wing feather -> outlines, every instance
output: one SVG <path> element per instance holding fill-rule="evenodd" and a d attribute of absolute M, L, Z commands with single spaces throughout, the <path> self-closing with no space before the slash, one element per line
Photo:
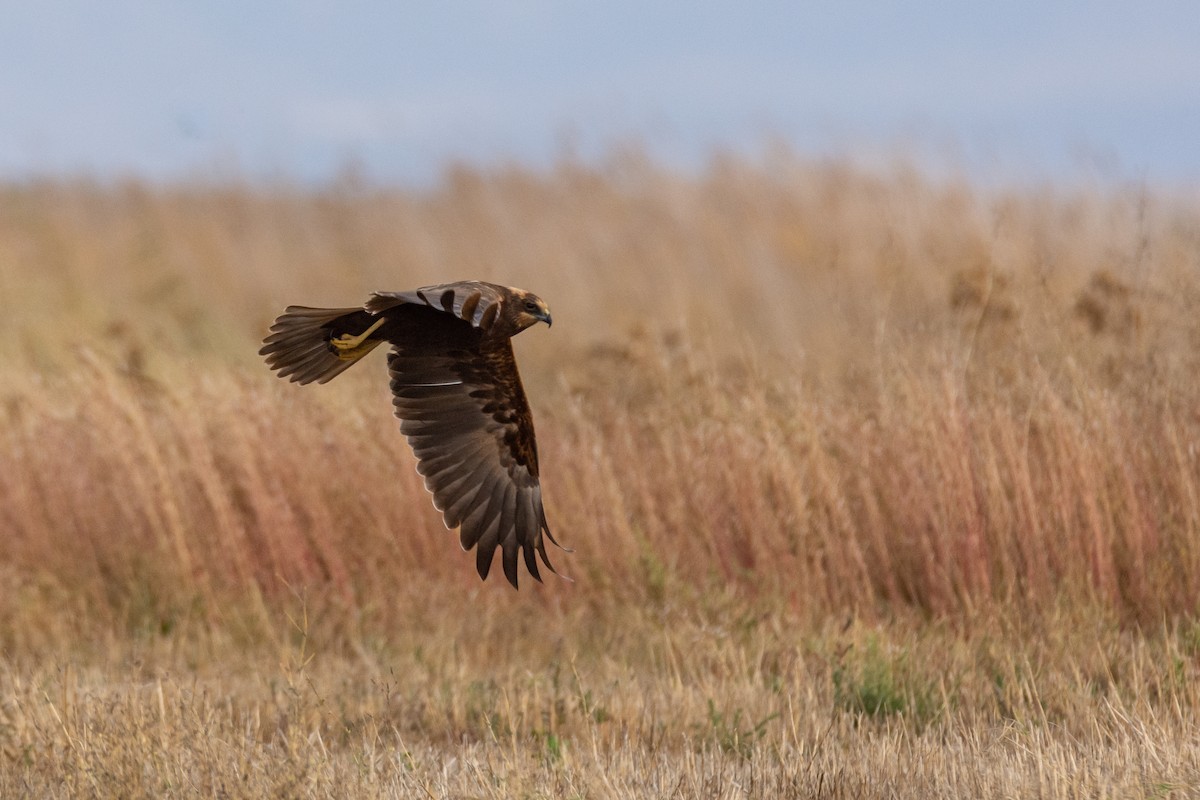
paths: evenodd
<path fill-rule="evenodd" d="M 494 482 L 488 492 L 487 509 L 482 517 L 488 523 L 480 525 L 479 552 L 476 556 L 475 566 L 479 571 L 480 577 L 485 578 L 492 565 L 492 558 L 497 546 L 503 547 L 504 560 L 508 561 L 510 551 L 516 553 L 518 547 L 512 531 L 511 512 L 508 506 L 512 504 L 508 495 L 514 490 L 511 481 L 501 481 Z M 509 582 L 516 586 L 515 579 L 509 576 Z M 504 569 L 505 576 L 509 575 L 508 569 Z"/>
<path fill-rule="evenodd" d="M 472 327 L 487 330 L 495 319 L 503 303 L 509 297 L 509 291 L 504 287 L 477 281 L 460 282 L 423 287 L 414 291 L 393 293 L 389 292 L 375 292 L 364 307 L 372 313 L 378 313 L 405 303 L 425 305 L 469 323 Z"/>
<path fill-rule="evenodd" d="M 518 575 L 517 568 L 519 551 L 520 549 L 516 541 L 515 530 L 510 530 L 506 534 L 502 544 L 502 552 L 503 566 L 505 574 L 510 583 L 515 587 L 518 585 Z"/>
<path fill-rule="evenodd" d="M 482 495 L 478 475 L 471 474 L 470 480 L 456 481 L 451 488 L 446 490 L 442 495 L 454 497 L 443 511 L 443 518 L 446 525 L 449 529 L 460 528 L 460 542 L 464 550 L 469 550 L 472 545 L 463 543 L 465 539 L 471 539 L 470 533 L 464 533 L 466 518 L 477 506 L 478 498 Z M 435 491 L 435 508 L 440 502 Z"/>
<path fill-rule="evenodd" d="M 458 528 L 463 549 L 476 548 L 476 569 L 486 578 L 497 547 L 501 550 L 506 579 L 517 586 L 517 565 L 523 560 L 534 579 L 541 580 L 537 560 L 553 571 L 542 536 L 549 533 L 542 507 L 533 421 L 508 338 L 488 337 L 487 331 L 505 301 L 504 288 L 471 282 L 428 287 L 412 292 L 373 295 L 365 308 L 372 313 L 389 315 L 389 341 L 395 346 L 388 358 L 394 409 L 418 462 L 418 469 L 448 528 Z M 418 314 L 404 311 L 415 306 L 434 310 Z"/>
<path fill-rule="evenodd" d="M 488 470 L 482 479 L 474 496 L 474 500 L 462 523 L 460 530 L 460 540 L 464 549 L 469 549 L 481 540 L 488 525 L 499 516 L 498 509 L 494 509 L 494 495 L 503 476 L 492 470 Z"/>

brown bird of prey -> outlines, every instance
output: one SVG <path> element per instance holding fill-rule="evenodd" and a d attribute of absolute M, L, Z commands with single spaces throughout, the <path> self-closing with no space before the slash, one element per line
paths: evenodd
<path fill-rule="evenodd" d="M 556 544 L 543 512 L 534 426 L 513 353 L 510 338 L 539 322 L 553 322 L 544 300 L 524 290 L 471 280 L 396 293 L 375 292 L 361 308 L 328 309 L 290 306 L 275 321 L 259 353 L 280 376 L 301 384 L 328 382 L 385 341 L 392 346 L 388 359 L 395 415 L 417 459 L 417 468 L 448 528 L 459 528 L 463 550 L 477 547 L 476 564 L 481 578 L 487 578 L 496 548 L 501 547 L 504 575 L 517 587 L 519 550 L 532 577 L 541 581 L 535 551 L 553 573 L 542 536 Z"/>

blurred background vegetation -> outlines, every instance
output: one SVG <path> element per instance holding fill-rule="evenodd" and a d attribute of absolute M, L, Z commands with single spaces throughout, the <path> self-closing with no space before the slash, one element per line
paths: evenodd
<path fill-rule="evenodd" d="M 662 593 L 670 581 L 775 592 L 813 610 L 901 603 L 944 614 L 996 601 L 1048 602 L 1064 591 L 1137 615 L 1189 612 L 1197 601 L 1197 363 L 1200 224 L 1188 199 L 1138 186 L 1101 191 L 975 189 L 963 182 L 927 179 L 903 164 L 876 174 L 778 153 L 759 163 L 719 157 L 701 177 L 674 175 L 631 150 L 598 169 L 565 160 L 552 170 L 451 168 L 434 190 L 375 188 L 350 172 L 328 189 L 54 181 L 9 185 L 0 197 L 0 282 L 6 449 L 7 565 L 24 578 L 44 574 L 92 592 L 100 608 L 129 593 L 280 589 L 279 579 L 329 582 L 368 606 L 383 603 L 388 583 L 473 578 L 425 497 L 388 409 L 382 358 L 328 387 L 299 389 L 272 379 L 255 354 L 261 335 L 284 304 L 355 305 L 369 293 L 470 277 L 528 287 L 549 299 L 559 325 L 516 342 L 542 436 L 550 519 L 577 554 L 558 558 L 577 585 L 554 583 L 547 596 Z M 127 570 L 159 572 L 154 590 L 112 587 Z"/>

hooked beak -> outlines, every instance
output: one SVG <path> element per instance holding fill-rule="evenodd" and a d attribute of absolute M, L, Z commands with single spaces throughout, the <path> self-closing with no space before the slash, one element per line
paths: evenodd
<path fill-rule="evenodd" d="M 546 323 L 548 327 L 552 327 L 552 317 L 548 309 L 543 311 L 536 315 L 538 319 Z"/>

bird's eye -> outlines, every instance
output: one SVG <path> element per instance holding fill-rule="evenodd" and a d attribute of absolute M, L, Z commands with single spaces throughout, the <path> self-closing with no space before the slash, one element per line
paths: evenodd
<path fill-rule="evenodd" d="M 524 306 L 527 311 L 533 312 L 538 310 L 537 304 L 533 301 L 526 301 Z"/>

